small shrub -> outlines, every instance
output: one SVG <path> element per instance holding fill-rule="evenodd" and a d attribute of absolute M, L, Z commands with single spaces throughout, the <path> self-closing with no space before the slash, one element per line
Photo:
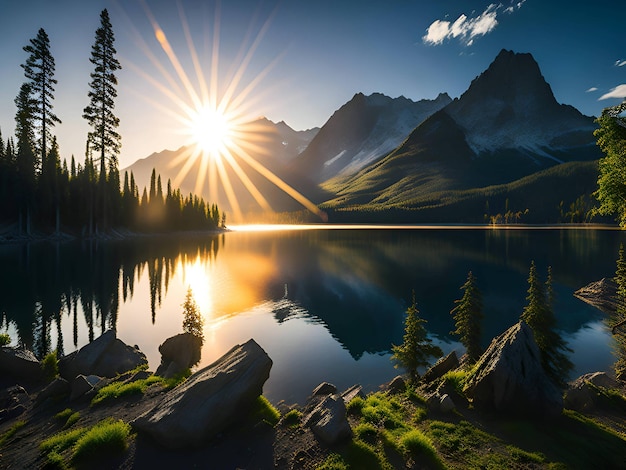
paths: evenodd
<path fill-rule="evenodd" d="M 284 415 L 283 420 L 283 422 L 287 425 L 291 427 L 297 427 L 300 423 L 302 415 L 300 411 L 296 409 L 292 409 Z"/>
<path fill-rule="evenodd" d="M 453 388 L 457 393 L 462 394 L 464 385 L 465 385 L 465 380 L 467 376 L 467 371 L 457 369 L 457 370 L 448 371 L 442 378 L 445 383 Z"/>
<path fill-rule="evenodd" d="M 260 419 L 261 419 L 272 426 L 276 425 L 280 419 L 280 412 L 262 395 L 257 398 L 255 410 L 255 415 Z"/>
<path fill-rule="evenodd" d="M 348 403 L 346 407 L 347 411 L 348 414 L 357 415 L 361 414 L 363 408 L 365 403 L 364 399 L 358 396 L 356 396 Z"/>
<path fill-rule="evenodd" d="M 403 435 L 400 440 L 400 445 L 410 454 L 414 457 L 422 456 L 429 461 L 436 467 L 441 468 L 445 467 L 439 457 L 431 439 L 426 436 L 419 429 L 412 429 Z"/>
<path fill-rule="evenodd" d="M 42 368 L 44 377 L 47 381 L 51 382 L 53 380 L 59 375 L 58 360 L 56 351 L 53 351 L 45 356 L 41 363 Z"/>
<path fill-rule="evenodd" d="M 26 422 L 22 420 L 20 420 L 13 424 L 13 426 L 3 434 L 1 435 L 0 436 L 0 447 L 2 447 L 5 443 L 7 441 L 16 434 L 19 429 L 24 426 Z"/>
<path fill-rule="evenodd" d="M 11 343 L 11 339 L 9 335 L 5 333 L 1 333 L 3 334 L 0 334 L 0 347 L 9 345 Z"/>
<path fill-rule="evenodd" d="M 111 419 L 100 422 L 85 432 L 76 442 L 73 449 L 72 460 L 83 460 L 88 457 L 108 455 L 112 453 L 123 453 L 128 447 L 128 441 L 131 431 L 130 425 L 121 420 L 109 420 Z"/>

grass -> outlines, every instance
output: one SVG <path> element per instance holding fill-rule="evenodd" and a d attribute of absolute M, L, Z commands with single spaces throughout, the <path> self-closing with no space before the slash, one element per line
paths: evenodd
<path fill-rule="evenodd" d="M 50 382 L 56 378 L 59 374 L 58 360 L 56 350 L 47 354 L 44 358 L 41 363 L 43 374 L 45 379 Z"/>
<path fill-rule="evenodd" d="M 254 414 L 260 419 L 267 423 L 273 427 L 279 422 L 280 418 L 280 412 L 262 395 L 257 398 L 255 406 Z"/>
<path fill-rule="evenodd" d="M 67 468 L 67 463 L 95 459 L 114 454 L 119 454 L 127 450 L 131 432 L 130 425 L 120 420 L 106 419 L 89 428 L 79 428 L 60 432 L 43 441 L 40 445 L 40 450 L 45 454 L 48 468 Z"/>
<path fill-rule="evenodd" d="M 55 417 L 58 420 L 64 423 L 64 428 L 68 428 L 77 422 L 80 418 L 80 412 L 74 412 L 70 408 L 66 408 L 66 409 L 56 414 Z"/>
<path fill-rule="evenodd" d="M 295 409 L 292 409 L 283 416 L 283 422 L 290 427 L 294 427 L 294 428 L 299 426 L 302 418 L 302 414 L 299 410 Z"/>
<path fill-rule="evenodd" d="M 458 369 L 456 370 L 449 371 L 443 375 L 442 379 L 444 383 L 452 387 L 457 393 L 462 394 L 466 379 L 468 375 L 467 371 Z"/>
<path fill-rule="evenodd" d="M 26 423 L 25 421 L 21 420 L 13 424 L 13 426 L 7 431 L 1 435 L 0 436 L 0 447 L 1 447 L 12 437 L 17 433 L 19 429 L 23 427 Z"/>
<path fill-rule="evenodd" d="M 418 429 L 412 429 L 406 433 L 401 437 L 399 442 L 403 449 L 414 458 L 421 457 L 429 462 L 433 468 L 445 468 L 444 464 L 440 458 L 435 448 L 431 439 Z"/>
<path fill-rule="evenodd" d="M 11 339 L 9 335 L 5 333 L 1 333 L 3 334 L 0 334 L 0 347 L 9 345 L 11 343 Z"/>
<path fill-rule="evenodd" d="M 134 381 L 129 383 L 121 382 L 113 382 L 101 388 L 91 402 L 92 405 L 98 405 L 108 400 L 113 400 L 122 397 L 132 395 L 140 395 L 144 394 L 148 387 L 153 384 L 158 383 L 163 384 L 163 378 L 154 375 L 145 379 Z"/>

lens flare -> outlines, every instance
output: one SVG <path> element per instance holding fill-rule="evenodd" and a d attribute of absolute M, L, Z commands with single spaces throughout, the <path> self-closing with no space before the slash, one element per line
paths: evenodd
<path fill-rule="evenodd" d="M 178 131 L 187 137 L 186 149 L 169 163 L 169 168 L 180 167 L 172 183 L 176 188 L 191 172 L 196 171 L 195 194 L 202 194 L 207 185 L 210 198 L 209 203 L 217 202 L 219 193 L 224 194 L 234 214 L 229 220 L 240 222 L 244 220 L 240 203 L 241 195 L 236 191 L 247 191 L 264 212 L 273 212 L 269 202 L 250 175 L 258 174 L 326 222 L 326 215 L 314 203 L 284 181 L 259 160 L 259 156 L 267 156 L 268 151 L 262 144 L 267 141 L 268 126 L 260 126 L 256 106 L 266 91 L 257 89 L 278 59 L 271 61 L 249 81 L 245 82 L 246 72 L 260 43 L 270 24 L 270 18 L 259 28 L 255 37 L 252 22 L 235 60 L 235 67 L 227 80 L 220 83 L 219 60 L 220 14 L 216 5 L 209 64 L 203 64 L 197 52 L 185 13 L 179 3 L 179 14 L 188 49 L 187 53 L 192 61 L 196 86 L 191 79 L 168 39 L 166 31 L 161 27 L 144 1 L 143 6 L 152 25 L 155 37 L 161 49 L 165 54 L 174 73 L 170 73 L 167 66 L 159 61 L 142 38 L 139 42 L 148 58 L 161 74 L 166 85 L 137 66 L 129 65 L 173 103 L 173 107 L 167 106 L 154 99 L 146 98 L 155 106 L 179 123 Z M 238 180 L 235 186 L 232 178 Z M 205 74 L 205 67 L 210 70 Z"/>

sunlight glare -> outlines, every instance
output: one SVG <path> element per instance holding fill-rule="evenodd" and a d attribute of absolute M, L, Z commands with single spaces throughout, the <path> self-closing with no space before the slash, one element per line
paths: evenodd
<path fill-rule="evenodd" d="M 230 145 L 232 136 L 232 124 L 224 113 L 209 105 L 204 105 L 192 112 L 189 121 L 189 133 L 192 140 L 199 148 L 202 151 L 206 153 L 212 158 L 218 158 L 222 150 Z"/>
<path fill-rule="evenodd" d="M 193 297 L 197 304 L 203 317 L 208 320 L 212 315 L 213 309 L 213 301 L 212 297 L 210 279 L 207 271 L 208 267 L 206 263 L 202 263 L 201 258 L 198 256 L 195 261 L 191 262 L 188 259 L 185 263 L 181 260 L 183 276 L 183 283 L 192 289 Z"/>

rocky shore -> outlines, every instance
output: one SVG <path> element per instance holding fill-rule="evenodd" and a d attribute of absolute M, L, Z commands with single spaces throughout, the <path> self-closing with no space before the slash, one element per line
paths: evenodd
<path fill-rule="evenodd" d="M 330 383 L 319 384 L 304 405 L 276 404 L 278 410 L 259 398 L 272 366 L 272 360 L 253 339 L 228 351 L 222 358 L 185 379 L 185 371 L 199 359 L 200 343 L 188 332 L 168 339 L 159 347 L 163 359 L 155 374 L 147 370 L 147 359 L 137 346 L 125 345 L 111 330 L 79 350 L 60 359 L 56 376 L 30 352 L 4 346 L 0 352 L 0 468 L 68 468 L 160 468 L 170 465 L 180 468 L 202 467 L 211 462 L 210 468 L 338 468 L 333 459 L 352 458 L 354 443 L 376 448 L 376 442 L 367 443 L 364 424 L 375 424 L 369 432 L 390 440 L 395 428 L 407 425 L 422 433 L 414 414 L 460 426 L 466 421 L 497 424 L 522 419 L 545 424 L 562 422 L 566 413 L 585 413 L 619 434 L 626 430 L 624 384 L 603 373 L 589 374 L 571 383 L 565 393 L 554 386 L 544 374 L 532 332 L 522 321 L 494 339 L 475 366 L 468 371 L 454 352 L 443 358 L 423 375 L 417 387 L 409 386 L 401 376 L 384 385 L 379 393 L 366 398 L 358 385 L 340 392 Z M 132 433 L 122 451 L 96 453 L 87 463 L 72 461 L 71 449 L 60 452 L 61 464 L 51 464 L 50 455 L 42 450 L 42 441 L 76 429 L 87 429 L 110 418 L 129 424 Z M 401 445 L 383 444 L 382 468 L 434 468 L 463 466 L 458 456 L 433 439 L 436 457 L 412 453 Z M 389 424 L 389 418 L 366 422 L 368 403 L 388 401 L 406 412 L 406 422 Z M 617 408 L 607 405 L 607 396 L 620 397 Z M 626 451 L 623 435 L 614 444 Z M 462 382 L 450 379 L 461 374 Z M 135 393 L 121 393 L 136 387 Z M 75 416 L 71 423 L 65 416 Z M 542 468 L 539 464 L 526 468 Z"/>

